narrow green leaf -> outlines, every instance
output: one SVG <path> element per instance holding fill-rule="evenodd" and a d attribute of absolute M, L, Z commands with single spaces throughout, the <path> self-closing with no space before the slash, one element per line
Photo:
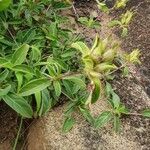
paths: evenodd
<path fill-rule="evenodd" d="M 19 92 L 20 95 L 23 96 L 27 96 L 43 90 L 49 86 L 50 86 L 51 82 L 49 79 L 45 78 L 41 78 L 39 79 L 35 79 L 31 81 L 22 87 L 20 91 Z"/>
<path fill-rule="evenodd" d="M 52 105 L 52 99 L 50 98 L 50 94 L 48 90 L 49 89 L 44 89 L 42 92 L 42 98 L 40 110 L 39 109 L 38 115 L 41 116 L 45 114 L 47 111 L 48 113 L 49 108 L 50 109 Z"/>
<path fill-rule="evenodd" d="M 0 87 L 0 97 L 3 96 L 7 95 L 10 90 L 11 90 L 11 85 L 6 86 L 4 89 L 2 89 Z"/>
<path fill-rule="evenodd" d="M 19 65 L 23 63 L 25 60 L 29 49 L 29 45 L 28 44 L 24 44 L 16 50 L 13 55 L 12 58 L 11 62 L 15 65 Z"/>
<path fill-rule="evenodd" d="M 71 117 L 71 116 L 75 109 L 76 105 L 76 103 L 70 102 L 67 106 L 67 107 L 64 113 L 65 117 Z"/>
<path fill-rule="evenodd" d="M 71 130 L 74 124 L 75 124 L 75 120 L 71 117 L 72 118 L 66 118 L 63 125 L 62 130 L 65 134 L 66 133 Z"/>
<path fill-rule="evenodd" d="M 41 105 L 42 97 L 41 96 L 41 92 L 40 91 L 35 93 L 36 107 L 36 113 L 38 113 L 40 109 Z"/>
<path fill-rule="evenodd" d="M 102 127 L 112 119 L 112 115 L 110 111 L 105 111 L 107 112 L 104 112 L 98 116 L 95 122 L 95 127 L 97 128 Z"/>
<path fill-rule="evenodd" d="M 23 74 L 19 72 L 17 72 L 15 73 L 18 83 L 17 91 L 19 91 L 22 85 L 23 81 Z"/>
<path fill-rule="evenodd" d="M 121 124 L 119 116 L 116 116 L 115 114 L 114 119 L 114 130 L 116 133 L 120 132 L 120 128 Z"/>
<path fill-rule="evenodd" d="M 9 70 L 5 69 L 4 71 L 0 73 L 0 82 L 4 81 L 7 77 L 9 73 Z"/>
<path fill-rule="evenodd" d="M 61 93 L 61 85 L 59 81 L 54 81 L 53 84 L 55 91 L 56 96 L 59 97 Z"/>
<path fill-rule="evenodd" d="M 9 94 L 2 97 L 3 101 L 4 100 L 7 105 L 8 105 L 18 113 L 22 116 L 28 118 L 32 118 L 33 112 L 31 107 L 24 98 L 21 97 L 17 95 L 13 94 Z"/>
<path fill-rule="evenodd" d="M 91 102 L 94 103 L 100 98 L 101 84 L 100 80 L 98 79 L 100 78 L 93 78 L 92 80 L 94 84 L 94 86 L 95 86 L 92 94 L 92 98 Z"/>
<path fill-rule="evenodd" d="M 95 121 L 90 112 L 88 109 L 79 107 L 80 110 L 82 114 L 85 118 L 90 124 L 94 125 L 94 121 Z"/>

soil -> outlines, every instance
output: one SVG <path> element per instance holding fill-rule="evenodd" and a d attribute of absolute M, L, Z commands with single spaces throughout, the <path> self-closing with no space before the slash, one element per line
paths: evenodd
<path fill-rule="evenodd" d="M 0 150 L 11 150 L 12 143 L 14 140 L 17 130 L 17 117 L 16 113 L 12 110 L 5 104 L 1 102 L 0 107 Z"/>
<path fill-rule="evenodd" d="M 122 127 L 121 134 L 117 135 L 112 132 L 112 127 L 113 126 L 109 125 L 102 129 L 96 130 L 87 123 L 83 119 L 80 115 L 76 114 L 77 123 L 71 132 L 65 135 L 60 132 L 60 128 L 62 124 L 63 115 L 62 115 L 66 104 L 62 105 L 64 106 L 59 106 L 52 110 L 45 116 L 39 119 L 33 121 L 31 124 L 27 121 L 25 124 L 26 128 L 24 128 L 22 132 L 23 140 L 19 150 L 21 149 L 30 150 L 82 150 L 108 150 L 113 149 L 118 150 L 122 149 L 123 150 L 129 149 L 130 150 L 150 150 L 150 121 L 149 119 L 137 116 L 122 116 Z M 100 33 L 101 37 L 105 37 L 111 34 L 115 40 L 122 44 L 120 45 L 124 51 L 131 51 L 136 48 L 139 48 L 141 51 L 141 65 L 137 66 L 131 66 L 132 75 L 127 78 L 124 78 L 120 76 L 116 76 L 115 80 L 112 84 L 121 98 L 122 102 L 134 113 L 139 112 L 145 108 L 150 106 L 150 0 L 131 0 L 128 4 L 127 9 L 132 9 L 137 11 L 133 20 L 129 28 L 129 34 L 126 39 L 121 38 L 119 32 L 116 30 L 111 30 L 106 27 L 107 22 L 114 18 L 118 17 L 123 11 L 115 11 L 108 15 L 103 13 L 99 11 L 92 1 L 82 0 L 83 1 L 76 0 L 75 7 L 77 12 L 79 16 L 89 16 L 92 12 L 96 12 L 98 14 L 97 19 L 103 23 L 101 29 L 90 29 L 90 30 L 83 26 L 76 23 L 77 19 L 73 11 L 62 12 L 69 17 L 77 33 L 81 33 L 86 37 L 87 42 L 91 43 L 96 33 Z M 0 109 L 0 150 L 12 150 L 12 143 L 14 140 L 17 132 L 18 126 L 18 119 L 16 114 L 8 106 L 1 102 Z M 108 107 L 106 101 L 100 101 L 92 106 L 92 114 L 97 115 Z M 25 139 L 23 135 L 28 131 L 28 135 Z M 111 8 L 112 3 L 109 3 Z"/>

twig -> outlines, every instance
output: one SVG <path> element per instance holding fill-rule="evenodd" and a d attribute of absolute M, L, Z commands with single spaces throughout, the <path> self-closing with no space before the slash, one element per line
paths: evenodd
<path fill-rule="evenodd" d="M 77 17 L 78 20 L 79 16 L 74 5 L 74 1 L 72 4 L 72 7 L 76 17 Z"/>

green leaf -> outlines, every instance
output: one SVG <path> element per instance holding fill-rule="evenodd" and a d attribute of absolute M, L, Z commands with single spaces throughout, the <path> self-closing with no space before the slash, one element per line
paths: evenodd
<path fill-rule="evenodd" d="M 33 112 L 31 107 L 24 98 L 21 97 L 17 95 L 13 94 L 9 94 L 2 97 L 3 101 L 4 100 L 7 105 L 8 105 L 18 113 L 22 116 L 28 118 L 32 118 Z"/>
<path fill-rule="evenodd" d="M 42 91 L 42 97 L 41 106 L 39 111 L 38 114 L 40 116 L 44 115 L 51 107 L 52 105 L 52 99 L 50 97 L 49 90 L 45 89 Z"/>
<path fill-rule="evenodd" d="M 24 64 L 20 65 L 17 65 L 12 68 L 12 70 L 17 71 L 15 72 L 20 72 L 25 73 L 34 74 L 33 69 L 28 66 Z"/>
<path fill-rule="evenodd" d="M 99 79 L 100 78 L 92 78 L 92 80 L 94 84 L 94 86 L 95 86 L 92 94 L 92 98 L 91 102 L 94 103 L 100 98 L 100 95 L 101 91 L 100 93 L 101 89 L 101 83 Z"/>
<path fill-rule="evenodd" d="M 120 132 L 120 128 L 121 124 L 119 116 L 116 116 L 115 114 L 114 119 L 114 130 L 116 133 Z"/>
<path fill-rule="evenodd" d="M 128 76 L 130 72 L 129 67 L 128 68 L 127 66 L 123 68 L 123 76 L 127 77 Z"/>
<path fill-rule="evenodd" d="M 15 65 L 21 65 L 25 60 L 29 49 L 29 45 L 28 44 L 24 44 L 16 50 L 13 55 L 12 58 L 11 62 Z"/>
<path fill-rule="evenodd" d="M 85 118 L 90 124 L 94 125 L 94 121 L 95 121 L 90 112 L 88 109 L 79 107 L 80 110 L 82 114 Z"/>
<path fill-rule="evenodd" d="M 5 69 L 4 71 L 0 73 L 0 83 L 6 79 L 9 73 L 9 70 Z"/>
<path fill-rule="evenodd" d="M 2 11 L 6 9 L 11 3 L 11 0 L 0 0 L 0 11 Z"/>
<path fill-rule="evenodd" d="M 53 84 L 55 91 L 56 96 L 59 97 L 61 93 L 61 85 L 59 81 L 54 81 Z"/>
<path fill-rule="evenodd" d="M 112 115 L 110 111 L 105 111 L 107 112 L 104 112 L 98 116 L 96 120 L 95 121 L 95 125 L 93 125 L 97 128 L 102 127 L 112 119 Z"/>
<path fill-rule="evenodd" d="M 64 113 L 65 117 L 70 117 L 74 111 L 76 106 L 76 103 L 74 103 L 70 102 L 67 106 L 67 107 Z"/>
<path fill-rule="evenodd" d="M 31 60 L 34 61 L 34 60 L 37 61 L 41 59 L 41 52 L 39 48 L 34 45 L 30 47 L 32 48 L 31 51 L 32 49 L 31 54 Z"/>
<path fill-rule="evenodd" d="M 110 96 L 113 92 L 113 89 L 110 83 L 106 82 L 106 93 L 109 98 Z"/>
<path fill-rule="evenodd" d="M 3 96 L 7 95 L 10 90 L 11 90 L 11 85 L 6 86 L 4 89 L 2 89 L 0 87 L 0 97 Z"/>
<path fill-rule="evenodd" d="M 15 73 L 18 83 L 17 91 L 19 91 L 23 82 L 23 74 L 19 72 L 17 72 Z"/>
<path fill-rule="evenodd" d="M 108 63 L 104 62 L 102 63 L 101 63 L 96 66 L 94 67 L 96 68 L 94 68 L 96 72 L 104 73 L 109 72 L 118 68 L 113 64 L 110 64 L 107 62 Z"/>
<path fill-rule="evenodd" d="M 41 91 L 35 93 L 36 107 L 36 113 L 38 113 L 40 109 L 41 105 L 42 98 L 41 95 Z"/>
<path fill-rule="evenodd" d="M 65 134 L 66 133 L 71 130 L 74 124 L 75 124 L 75 120 L 71 117 L 72 118 L 66 118 L 63 125 L 62 130 Z"/>
<path fill-rule="evenodd" d="M 79 77 L 73 76 L 67 76 L 62 78 L 65 80 L 68 80 L 76 84 L 76 85 L 80 85 L 78 86 L 85 88 L 86 86 L 86 85 L 83 80 Z"/>
<path fill-rule="evenodd" d="M 110 21 L 108 25 L 109 27 L 113 27 L 121 24 L 121 22 L 117 20 L 114 20 Z"/>
<path fill-rule="evenodd" d="M 90 52 L 89 48 L 86 46 L 87 45 L 82 42 L 75 42 L 77 43 L 73 43 L 71 46 L 76 49 L 80 51 L 82 53 L 83 57 L 89 54 Z"/>
<path fill-rule="evenodd" d="M 0 57 L 0 68 L 4 66 L 8 63 L 9 63 L 7 59 Z"/>
<path fill-rule="evenodd" d="M 103 2 L 98 2 L 98 8 L 102 11 L 108 13 L 109 13 L 109 9 L 105 3 Z"/>
<path fill-rule="evenodd" d="M 39 79 L 35 79 L 31 81 L 22 87 L 20 91 L 19 92 L 20 95 L 23 96 L 27 96 L 43 90 L 49 86 L 51 85 L 51 81 L 49 79 L 45 78 L 41 78 Z"/>
<path fill-rule="evenodd" d="M 128 115 L 129 114 L 129 110 L 124 106 L 126 105 L 121 104 L 120 105 L 117 109 L 118 112 L 124 114 Z"/>
<path fill-rule="evenodd" d="M 150 119 L 150 109 L 147 109 L 143 111 L 142 114 L 144 117 L 149 117 Z"/>
<path fill-rule="evenodd" d="M 128 32 L 128 29 L 127 28 L 123 28 L 122 31 L 121 36 L 123 37 L 127 36 Z"/>
<path fill-rule="evenodd" d="M 112 94 L 112 98 L 113 106 L 114 108 L 118 108 L 120 105 L 120 98 L 114 91 Z"/>

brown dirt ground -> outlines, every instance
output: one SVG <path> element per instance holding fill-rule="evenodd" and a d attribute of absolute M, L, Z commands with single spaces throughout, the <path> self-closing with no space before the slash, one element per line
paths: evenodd
<path fill-rule="evenodd" d="M 12 110 L 5 104 L 1 102 L 0 107 L 0 150 L 11 150 L 12 141 L 14 140 L 17 130 L 17 117 L 16 113 Z"/>

